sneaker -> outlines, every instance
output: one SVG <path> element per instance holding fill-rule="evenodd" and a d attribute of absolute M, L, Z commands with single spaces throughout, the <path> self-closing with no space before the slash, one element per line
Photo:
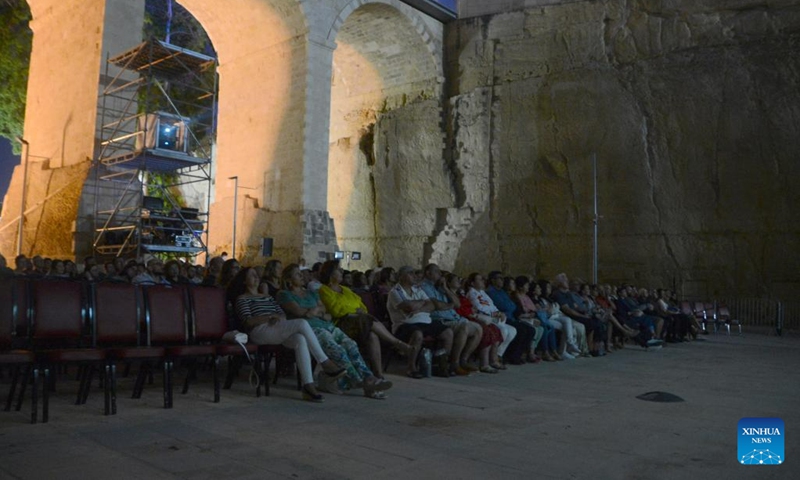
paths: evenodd
<path fill-rule="evenodd" d="M 570 353 L 566 351 L 561 354 L 560 355 L 562 359 L 570 360 L 574 360 L 576 357 Z"/>

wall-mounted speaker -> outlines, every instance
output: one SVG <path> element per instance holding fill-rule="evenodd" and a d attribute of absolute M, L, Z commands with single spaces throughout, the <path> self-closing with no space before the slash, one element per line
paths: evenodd
<path fill-rule="evenodd" d="M 262 256 L 265 257 L 271 257 L 273 254 L 273 238 L 262 238 L 261 248 Z"/>

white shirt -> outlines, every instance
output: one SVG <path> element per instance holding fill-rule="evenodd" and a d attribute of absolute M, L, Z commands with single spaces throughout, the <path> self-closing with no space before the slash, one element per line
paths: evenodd
<path fill-rule="evenodd" d="M 431 324 L 431 319 L 430 314 L 426 312 L 407 313 L 397 307 L 401 304 L 406 301 L 429 300 L 429 298 L 422 289 L 416 286 L 411 286 L 411 295 L 398 283 L 390 290 L 387 301 L 387 309 L 391 318 L 393 331 L 403 324 L 413 324 L 417 323 L 424 324 Z"/>
<path fill-rule="evenodd" d="M 471 287 L 468 293 L 468 297 L 473 307 L 473 309 L 479 313 L 490 316 L 499 311 L 492 300 L 484 290 L 478 290 Z"/>

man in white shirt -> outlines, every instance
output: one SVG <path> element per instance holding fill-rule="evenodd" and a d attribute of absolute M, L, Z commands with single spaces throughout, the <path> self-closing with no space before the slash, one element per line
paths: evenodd
<path fill-rule="evenodd" d="M 434 310 L 434 305 L 422 289 L 414 285 L 415 281 L 415 273 L 413 267 L 405 266 L 398 270 L 398 282 L 389 293 L 387 301 L 387 307 L 392 323 L 393 332 L 397 338 L 411 345 L 413 349 L 409 354 L 409 360 L 407 375 L 413 378 L 422 378 L 422 373 L 416 368 L 416 359 L 421 348 L 424 336 L 433 337 L 440 341 L 441 347 L 437 352 L 436 359 L 439 365 L 439 376 L 449 377 L 449 371 L 448 358 L 452 348 L 453 340 L 453 334 L 452 330 L 439 321 L 433 321 L 429 313 Z"/>

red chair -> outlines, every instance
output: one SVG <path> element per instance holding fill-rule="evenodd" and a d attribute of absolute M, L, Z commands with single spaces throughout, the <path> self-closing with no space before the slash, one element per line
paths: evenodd
<path fill-rule="evenodd" d="M 142 332 L 143 318 L 140 290 L 134 285 L 119 283 L 99 283 L 92 286 L 92 297 L 91 320 L 94 326 L 96 346 L 105 350 L 107 354 L 106 378 L 109 383 L 109 393 L 106 397 L 105 414 L 116 415 L 116 362 L 142 362 L 133 390 L 132 398 L 140 398 L 146 374 L 150 369 L 149 360 L 164 359 L 165 351 L 164 347 L 153 347 L 148 344 L 149 337 L 148 332 Z"/>
<path fill-rule="evenodd" d="M 706 321 L 707 313 L 703 302 L 695 302 L 693 308 L 692 314 L 703 329 L 704 332 L 709 333 L 706 329 Z"/>
<path fill-rule="evenodd" d="M 718 319 L 719 323 L 723 323 L 726 327 L 728 336 L 730 336 L 731 329 L 731 325 L 735 325 L 738 326 L 739 335 L 742 336 L 742 326 L 740 320 L 732 318 L 732 316 L 728 307 L 723 305 L 719 307 L 718 315 Z"/>
<path fill-rule="evenodd" d="M 10 410 L 23 366 L 25 370 L 22 375 L 23 387 L 28 383 L 33 375 L 34 386 L 38 380 L 38 369 L 34 368 L 35 364 L 35 356 L 32 351 L 25 349 L 14 349 L 14 338 L 17 332 L 17 326 L 23 319 L 27 319 L 26 311 L 22 315 L 19 308 L 20 304 L 19 299 L 24 296 L 24 292 L 27 286 L 25 282 L 12 278 L 0 279 L 0 366 L 10 366 L 13 372 L 11 384 L 4 411 Z M 38 410 L 36 394 L 38 388 L 33 388 L 31 423 L 36 423 Z M 25 388 L 21 388 L 19 399 L 15 410 L 20 411 L 23 395 Z M 21 285 L 23 290 L 18 289 Z"/>
<path fill-rule="evenodd" d="M 105 362 L 106 356 L 104 351 L 92 347 L 93 334 L 91 324 L 87 322 L 85 290 L 83 283 L 60 280 L 38 280 L 32 283 L 31 298 L 31 342 L 44 374 L 44 382 L 42 398 L 42 422 L 49 421 L 49 392 L 54 383 L 51 373 L 57 365 L 75 363 L 79 365 L 79 374 L 80 384 L 75 405 L 82 405 L 87 401 L 94 372 Z M 109 382 L 104 382 L 105 395 L 109 395 Z"/>
<path fill-rule="evenodd" d="M 704 303 L 703 307 L 705 311 L 705 322 L 712 324 L 714 329 L 714 333 L 717 333 L 718 327 L 718 320 L 716 307 L 715 303 Z M 705 330 L 705 324 L 704 327 Z"/>
<path fill-rule="evenodd" d="M 218 375 L 219 361 L 220 357 L 229 357 L 229 363 L 228 376 L 231 383 L 234 372 L 233 357 L 239 357 L 252 356 L 254 368 L 258 368 L 259 362 L 257 345 L 247 344 L 245 345 L 222 343 L 222 337 L 229 329 L 226 307 L 226 294 L 223 289 L 212 287 L 193 287 L 189 291 L 194 343 L 215 345 L 215 352 L 212 365 L 214 389 L 214 402 L 218 403 L 220 399 L 220 384 Z M 184 394 L 188 392 L 189 382 L 195 372 L 196 363 L 192 363 L 192 368 L 186 378 L 183 391 Z M 262 382 L 260 374 L 256 394 L 260 397 Z M 227 379 L 225 385 L 229 385 Z"/>

